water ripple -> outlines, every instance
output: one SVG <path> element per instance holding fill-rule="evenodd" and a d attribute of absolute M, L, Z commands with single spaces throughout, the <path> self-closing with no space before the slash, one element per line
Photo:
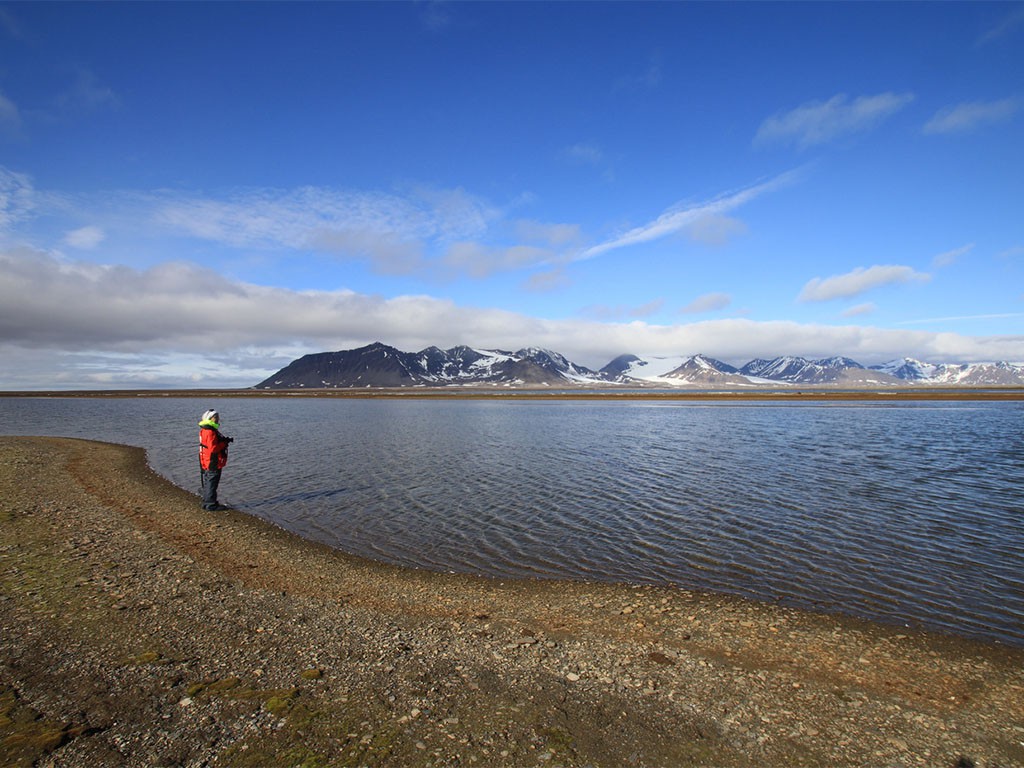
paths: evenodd
<path fill-rule="evenodd" d="M 346 551 L 416 567 L 518 577 L 548 577 L 678 584 L 951 631 L 1024 646 L 1024 407 L 1015 403 L 729 406 L 568 403 L 251 399 L 224 403 L 225 431 L 238 437 L 222 487 L 223 498 L 263 518 Z M 32 434 L 59 434 L 129 442 L 146 447 L 155 469 L 185 488 L 195 487 L 194 420 L 210 403 L 173 398 L 139 401 L 0 399 L 4 425 L 30 425 Z"/>

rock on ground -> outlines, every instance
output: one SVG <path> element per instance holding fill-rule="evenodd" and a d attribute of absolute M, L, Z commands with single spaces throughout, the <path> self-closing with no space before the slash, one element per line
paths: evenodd
<path fill-rule="evenodd" d="M 501 581 L 401 569 L 344 555 L 237 512 L 203 513 L 194 497 L 151 473 L 139 449 L 69 439 L 0 437 L 0 765 L 5 766 L 687 766 L 1024 766 L 1024 651 L 678 589 L 538 581 Z"/>

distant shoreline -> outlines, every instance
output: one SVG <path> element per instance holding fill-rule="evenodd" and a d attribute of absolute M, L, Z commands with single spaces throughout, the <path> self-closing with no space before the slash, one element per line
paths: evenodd
<path fill-rule="evenodd" d="M 0 391 L 0 397 L 11 398 L 239 398 L 268 398 L 419 399 L 488 399 L 542 401 L 561 400 L 616 401 L 628 400 L 711 402 L 872 401 L 1024 401 L 1024 387 L 944 388 L 909 388 L 848 390 L 809 386 L 801 389 L 715 390 L 616 390 L 612 389 L 439 387 L 257 390 L 253 389 L 111 390 L 70 390 Z"/>

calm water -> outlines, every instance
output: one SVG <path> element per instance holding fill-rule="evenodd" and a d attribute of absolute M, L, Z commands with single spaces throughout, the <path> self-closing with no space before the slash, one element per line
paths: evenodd
<path fill-rule="evenodd" d="M 190 491 L 198 486 L 196 421 L 208 406 L 221 409 L 224 433 L 236 436 L 220 499 L 288 529 L 354 553 L 411 566 L 513 577 L 550 577 L 680 584 L 1024 645 L 1024 403 L 957 403 L 728 405 L 563 402 L 232 399 L 219 402 L 181 398 L 102 399 L 0 399 L 0 434 L 44 434 L 77 436 L 144 446 L 154 469 Z"/>

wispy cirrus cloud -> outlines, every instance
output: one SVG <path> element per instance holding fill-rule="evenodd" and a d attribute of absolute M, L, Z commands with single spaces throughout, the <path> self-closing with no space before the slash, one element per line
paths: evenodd
<path fill-rule="evenodd" d="M 579 142 L 565 148 L 561 152 L 562 159 L 569 164 L 578 167 L 594 169 L 600 172 L 602 179 L 607 182 L 613 181 L 615 177 L 614 169 L 605 152 L 599 145 L 591 142 Z"/>
<path fill-rule="evenodd" d="M 722 246 L 734 238 L 748 233 L 748 227 L 742 220 L 719 214 L 710 214 L 694 221 L 687 231 L 689 237 L 694 241 L 713 246 Z"/>
<path fill-rule="evenodd" d="M 433 33 L 440 33 L 450 28 L 454 22 L 454 16 L 453 9 L 450 3 L 439 0 L 428 0 L 423 7 L 420 16 L 421 22 L 427 31 Z"/>
<path fill-rule="evenodd" d="M 17 129 L 21 123 L 20 111 L 13 101 L 6 97 L 4 93 L 0 91 L 0 127 L 9 130 Z"/>
<path fill-rule="evenodd" d="M 120 99 L 113 89 L 103 83 L 93 71 L 80 67 L 75 69 L 72 81 L 68 87 L 58 95 L 56 101 L 58 108 L 65 112 L 88 112 L 103 108 L 115 108 L 120 106 Z"/>
<path fill-rule="evenodd" d="M 685 306 L 680 309 L 680 313 L 687 314 L 699 314 L 723 309 L 731 304 L 732 298 L 728 293 L 709 293 L 698 297 Z"/>
<path fill-rule="evenodd" d="M 574 163 L 586 165 L 600 165 L 604 160 L 604 153 L 597 145 L 589 143 L 577 143 L 566 148 L 563 153 L 566 158 Z"/>
<path fill-rule="evenodd" d="M 409 275 L 445 280 L 457 277 L 486 278 L 496 273 L 564 264 L 566 252 L 578 249 L 583 237 L 579 225 L 528 220 L 509 221 L 505 211 L 464 190 L 413 186 L 391 193 L 312 187 L 292 189 L 235 189 L 218 196 L 202 196 L 183 192 L 121 192 L 82 199 L 36 191 L 30 177 L 0 168 L 0 235 L 36 214 L 59 215 L 70 220 L 103 220 L 107 225 L 68 226 L 59 243 L 79 249 L 92 249 L 115 233 L 132 232 L 136 236 L 193 238 L 240 251 L 263 251 L 271 257 L 314 252 L 337 259 L 365 261 L 376 274 Z M 563 282 L 551 280 L 549 287 Z"/>
<path fill-rule="evenodd" d="M 511 271 L 549 262 L 557 255 L 550 250 L 528 245 L 518 245 L 503 247 L 490 246 L 475 242 L 462 242 L 452 244 L 442 258 L 442 264 L 454 274 L 463 274 L 481 279 L 497 272 Z"/>
<path fill-rule="evenodd" d="M 933 258 L 932 263 L 933 268 L 940 268 L 949 266 L 974 249 L 975 245 L 973 242 L 960 247 L 944 252 L 937 255 Z"/>
<path fill-rule="evenodd" d="M 897 322 L 896 325 L 910 325 L 919 324 L 942 323 L 953 321 L 968 321 L 1000 319 L 1007 319 L 1024 318 L 1024 313 L 1017 312 L 1015 313 L 1000 313 L 954 316 L 926 318 Z"/>
<path fill-rule="evenodd" d="M 912 282 L 923 282 L 931 279 L 929 274 L 917 272 L 908 266 L 890 265 L 877 265 L 866 268 L 857 268 L 848 273 L 825 278 L 815 277 L 805 285 L 798 297 L 800 302 L 816 302 L 856 296 L 872 289 L 891 284 L 902 284 Z"/>
<path fill-rule="evenodd" d="M 801 149 L 827 143 L 841 137 L 870 130 L 909 104 L 914 98 L 913 94 L 887 92 L 872 96 L 861 96 L 851 100 L 847 94 L 839 94 L 826 101 L 811 101 L 787 112 L 781 112 L 763 121 L 754 138 L 755 145 L 777 143 L 794 143 Z"/>
<path fill-rule="evenodd" d="M 656 51 L 649 58 L 645 65 L 633 73 L 623 75 L 615 79 L 612 85 L 613 92 L 653 90 L 661 84 L 663 75 L 662 58 L 660 51 Z"/>
<path fill-rule="evenodd" d="M 877 307 L 874 303 L 869 302 L 860 304 L 847 308 L 841 313 L 843 317 L 858 317 L 870 314 L 876 311 Z"/>
<path fill-rule="evenodd" d="M 664 299 L 658 298 L 637 306 L 593 304 L 582 308 L 579 313 L 583 317 L 596 321 L 605 322 L 614 322 L 624 320 L 637 320 L 650 317 L 661 311 L 664 306 Z"/>
<path fill-rule="evenodd" d="M 244 190 L 230 193 L 222 199 L 179 196 L 155 200 L 153 219 L 169 227 L 192 236 L 234 246 L 309 248 L 312 240 L 330 241 L 331 232 L 376 232 L 403 239 L 455 239 L 479 236 L 485 232 L 489 221 L 498 216 L 489 205 L 460 190 L 418 190 L 406 196 L 383 193 L 306 187 L 292 190 Z M 339 247 L 346 247 L 345 238 L 340 238 Z"/>
<path fill-rule="evenodd" d="M 31 179 L 28 175 L 14 172 L 0 166 L 0 235 L 2 235 L 17 222 L 23 220 L 31 213 L 35 206 L 36 193 Z"/>
<path fill-rule="evenodd" d="M 649 223 L 631 229 L 622 234 L 587 248 L 573 257 L 575 261 L 585 260 L 620 248 L 652 241 L 660 238 L 696 227 L 699 233 L 701 224 L 711 221 L 722 222 L 725 215 L 762 195 L 793 182 L 799 175 L 799 171 L 790 171 L 767 181 L 696 204 L 680 204 L 671 208 Z M 729 218 L 727 226 L 735 232 L 746 227 L 739 222 Z"/>
<path fill-rule="evenodd" d="M 407 195 L 351 191 L 308 187 L 294 190 L 245 190 L 229 194 L 224 199 L 185 197 L 155 200 L 153 219 L 165 227 L 182 234 L 235 247 L 313 250 L 348 258 L 366 259 L 376 271 L 385 274 L 409 274 L 427 267 L 427 246 L 449 244 L 449 266 L 473 266 L 478 264 L 458 244 L 485 236 L 491 223 L 500 217 L 500 211 L 460 189 L 448 190 L 417 188 Z M 490 272 L 477 266 L 476 273 Z M 483 245 L 477 255 L 484 257 Z"/>
<path fill-rule="evenodd" d="M 984 33 L 978 39 L 978 45 L 984 45 L 995 41 L 1006 36 L 1015 29 L 1024 25 L 1024 6 L 1020 6 L 1015 8 Z"/>
<path fill-rule="evenodd" d="M 522 288 L 528 292 L 537 294 L 550 293 L 561 290 L 569 286 L 571 282 L 564 267 L 560 266 L 531 273 L 522 284 Z"/>
<path fill-rule="evenodd" d="M 1012 98 L 1007 98 L 1002 100 L 983 102 L 965 102 L 938 111 L 924 126 L 922 130 L 926 134 L 950 134 L 967 133 L 988 125 L 1009 119 L 1020 107 L 1020 102 Z"/>
<path fill-rule="evenodd" d="M 517 237 L 529 242 L 536 242 L 545 243 L 553 247 L 561 247 L 571 245 L 579 241 L 582 235 L 579 225 L 573 224 L 552 224 L 523 219 L 516 222 L 514 226 Z"/>
<path fill-rule="evenodd" d="M 68 245 L 75 248 L 88 250 L 96 248 L 105 238 L 105 232 L 99 227 L 92 225 L 69 231 L 64 238 L 64 242 Z"/>
<path fill-rule="evenodd" d="M 13 15 L 4 8 L 0 6 L 0 30 L 10 37 L 15 39 L 23 37 L 21 26 Z"/>

